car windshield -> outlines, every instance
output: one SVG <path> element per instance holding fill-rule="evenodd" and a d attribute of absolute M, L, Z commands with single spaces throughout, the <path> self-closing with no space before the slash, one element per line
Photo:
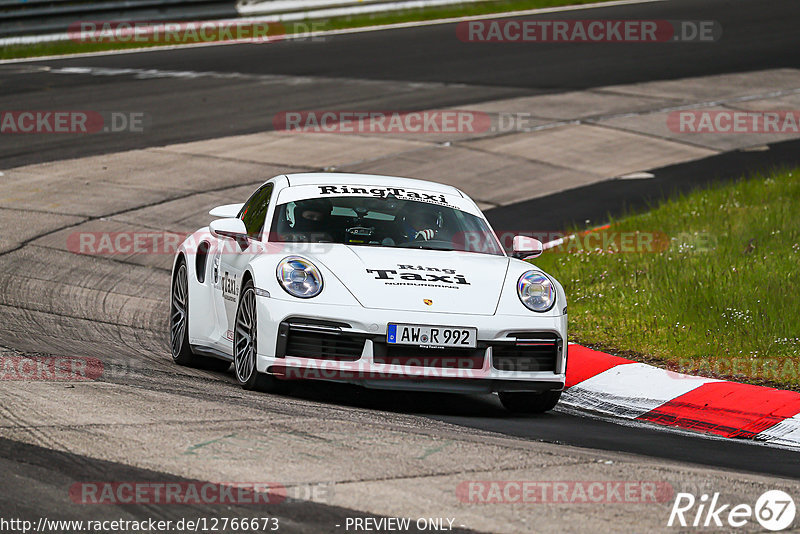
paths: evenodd
<path fill-rule="evenodd" d="M 357 196 L 344 196 L 329 198 L 313 198 L 289 202 L 276 207 L 274 218 L 268 241 L 279 242 L 338 243 L 350 245 L 474 252 L 495 255 L 505 255 L 496 238 L 483 219 L 455 208 L 432 203 L 394 198 L 390 196 L 381 198 Z"/>

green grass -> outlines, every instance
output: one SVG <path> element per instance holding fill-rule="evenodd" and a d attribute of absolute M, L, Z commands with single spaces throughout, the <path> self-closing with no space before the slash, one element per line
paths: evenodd
<path fill-rule="evenodd" d="M 387 13 L 369 14 L 347 17 L 340 17 L 314 21 L 314 30 L 321 31 L 429 20 L 466 16 L 473 16 L 529 9 L 585 4 L 609 0 L 497 0 L 491 1 L 409 10 L 400 10 Z M 70 41 L 62 41 L 32 45 L 20 45 L 0 47 L 0 60 L 30 57 L 84 53 L 111 50 L 119 50 L 172 45 L 176 43 L 82 43 Z M 307 32 L 311 21 L 299 24 L 285 23 L 286 33 Z"/>
<path fill-rule="evenodd" d="M 560 280 L 566 289 L 569 306 L 571 341 L 685 372 L 800 390 L 800 169 L 792 169 L 721 185 L 669 200 L 649 211 L 615 220 L 606 232 L 639 232 L 646 237 L 652 231 L 666 247 L 654 247 L 655 252 L 602 252 L 575 249 L 586 240 L 580 240 L 561 250 L 546 253 L 534 262 Z"/>

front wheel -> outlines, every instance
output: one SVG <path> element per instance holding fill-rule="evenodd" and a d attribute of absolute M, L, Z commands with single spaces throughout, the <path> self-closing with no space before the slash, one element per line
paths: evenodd
<path fill-rule="evenodd" d="M 241 295 L 236 315 L 233 346 L 235 374 L 240 385 L 246 390 L 275 391 L 281 386 L 275 376 L 257 372 L 257 319 L 255 289 L 252 281 L 249 280 L 242 285 Z"/>
<path fill-rule="evenodd" d="M 557 404 L 561 395 L 561 391 L 549 391 L 544 393 L 522 392 L 500 392 L 499 397 L 501 402 L 506 409 L 512 412 L 519 413 L 542 413 L 553 409 Z"/>

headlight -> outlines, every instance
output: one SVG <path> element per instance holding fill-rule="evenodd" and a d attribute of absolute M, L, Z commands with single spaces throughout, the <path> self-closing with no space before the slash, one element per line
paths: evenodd
<path fill-rule="evenodd" d="M 556 291 L 554 285 L 550 279 L 540 272 L 534 271 L 528 271 L 519 278 L 517 285 L 517 289 L 518 295 L 523 304 L 532 311 L 541 312 L 545 312 L 551 309 L 555 303 L 556 297 Z"/>
<path fill-rule="evenodd" d="M 321 274 L 317 268 L 309 261 L 297 256 L 290 256 L 282 260 L 277 267 L 277 277 L 283 289 L 293 296 L 300 298 L 311 298 L 316 296 L 323 290 L 323 282 Z"/>

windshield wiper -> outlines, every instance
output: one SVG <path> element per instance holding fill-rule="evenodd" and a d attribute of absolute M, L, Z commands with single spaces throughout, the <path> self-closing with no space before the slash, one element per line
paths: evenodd
<path fill-rule="evenodd" d="M 373 242 L 369 243 L 342 243 L 348 246 L 364 246 L 385 247 L 394 247 L 394 245 L 386 245 L 382 243 L 378 242 Z"/>
<path fill-rule="evenodd" d="M 418 244 L 415 244 L 409 245 L 401 245 L 402 248 L 413 248 L 426 250 L 447 251 L 453 251 L 457 249 L 452 248 L 448 248 L 432 246 L 427 246 L 422 243 Z"/>

